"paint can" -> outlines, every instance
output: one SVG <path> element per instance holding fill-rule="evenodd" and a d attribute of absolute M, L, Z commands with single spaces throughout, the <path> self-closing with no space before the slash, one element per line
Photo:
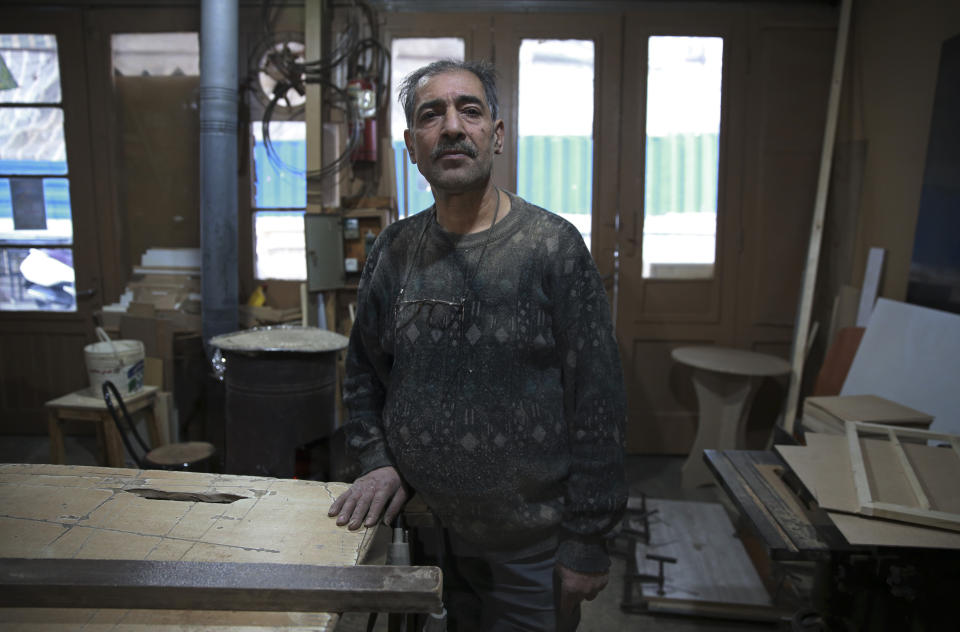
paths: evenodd
<path fill-rule="evenodd" d="M 111 340 L 102 327 L 97 327 L 96 331 L 99 342 L 84 346 L 85 363 L 91 387 L 95 396 L 100 397 L 103 382 L 110 381 L 116 386 L 121 396 L 137 392 L 143 388 L 145 347 L 139 340 Z"/>

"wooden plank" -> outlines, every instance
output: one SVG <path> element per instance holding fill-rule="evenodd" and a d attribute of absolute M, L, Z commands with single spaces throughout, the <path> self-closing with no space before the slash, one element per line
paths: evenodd
<path fill-rule="evenodd" d="M 729 451 L 728 457 L 746 482 L 762 501 L 780 528 L 800 551 L 812 551 L 827 552 L 827 546 L 818 536 L 814 527 L 802 513 L 798 514 L 781 492 L 773 487 L 769 482 L 757 469 L 758 465 L 769 464 L 759 462 L 756 453 L 748 451 Z"/>
<path fill-rule="evenodd" d="M 665 564 L 664 595 L 659 595 L 657 584 L 642 584 L 644 602 L 668 609 L 672 606 L 684 608 L 692 607 L 702 612 L 727 612 L 729 616 L 750 615 L 775 621 L 780 614 L 773 608 L 771 599 L 722 505 L 715 503 L 648 499 L 647 507 L 658 512 L 650 518 L 650 544 L 638 543 L 636 549 L 636 567 L 640 573 L 654 575 L 658 574 L 658 561 L 645 559 L 648 553 L 676 559 L 676 563 Z"/>
<path fill-rule="evenodd" d="M 861 434 L 868 433 L 875 433 L 881 435 L 888 435 L 889 429 L 893 429 L 897 436 L 915 438 L 926 440 L 941 441 L 948 443 L 958 440 L 958 437 L 955 435 L 900 426 L 893 426 L 882 424 L 876 424 L 860 421 L 856 421 L 857 432 Z"/>
<path fill-rule="evenodd" d="M 799 549 L 779 525 L 757 496 L 749 491 L 749 487 L 743 477 L 729 460 L 729 454 L 733 451 L 704 450 L 704 459 L 738 510 L 746 516 L 749 522 L 768 548 L 775 559 L 800 559 Z"/>
<path fill-rule="evenodd" d="M 867 515 L 901 521 L 960 532 L 960 515 L 928 509 L 921 509 L 897 504 L 874 501 L 866 508 L 869 512 Z"/>
<path fill-rule="evenodd" d="M 822 239 L 836 134 L 839 107 L 845 63 L 852 5 L 852 0 L 842 0 L 839 20 L 831 86 L 827 107 L 827 114 L 814 208 L 802 287 L 798 307 L 791 354 L 791 372 L 782 427 L 788 434 L 793 435 L 799 400 L 799 395 L 811 318 Z"/>
<path fill-rule="evenodd" d="M 406 566 L 322 566 L 291 564 L 64 559 L 28 559 L 0 558 L 0 606 L 58 608 L 127 608 L 193 610 L 245 610 L 263 612 L 343 612 L 348 611 L 410 613 L 442 611 L 442 577 L 439 568 Z"/>
<path fill-rule="evenodd" d="M 848 396 L 811 396 L 804 399 L 804 413 L 809 413 L 823 420 L 850 421 L 879 424 L 910 425 L 925 431 L 933 420 L 932 416 L 928 414 L 876 395 L 850 395 Z"/>
<path fill-rule="evenodd" d="M 846 429 L 851 468 L 856 496 L 858 512 L 863 511 L 872 501 L 871 493 L 858 432 L 854 423 L 847 422 Z"/>
<path fill-rule="evenodd" d="M 858 546 L 927 549 L 942 549 L 954 551 L 960 550 L 960 534 L 950 531 L 882 519 L 870 518 L 857 515 L 828 511 L 828 515 L 839 531 L 850 545 Z"/>
<path fill-rule="evenodd" d="M 888 436 L 892 447 L 902 468 L 919 506 L 923 509 L 930 509 L 930 503 L 921 485 L 902 445 L 893 429 L 888 430 Z"/>

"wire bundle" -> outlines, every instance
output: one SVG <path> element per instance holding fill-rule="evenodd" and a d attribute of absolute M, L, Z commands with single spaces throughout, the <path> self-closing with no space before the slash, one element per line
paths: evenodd
<path fill-rule="evenodd" d="M 300 61 L 296 53 L 285 46 L 268 54 L 269 63 L 266 67 L 252 69 L 252 75 L 262 71 L 270 75 L 277 82 L 265 108 L 261 125 L 263 140 L 269 159 L 276 167 L 299 174 L 305 173 L 285 163 L 275 149 L 270 137 L 270 125 L 278 105 L 285 100 L 290 108 L 288 94 L 291 89 L 302 95 L 306 93 L 306 83 L 322 84 L 325 98 L 331 107 L 343 110 L 349 134 L 345 149 L 336 159 L 316 170 L 306 172 L 307 178 L 322 178 L 338 173 L 350 162 L 353 153 L 363 137 L 364 120 L 358 109 L 356 99 L 343 87 L 339 86 L 333 78 L 337 68 L 346 63 L 346 77 L 361 77 L 374 85 L 378 111 L 384 107 L 389 93 L 390 69 L 390 53 L 379 41 L 378 27 L 374 11 L 367 3 L 360 0 L 352 0 L 349 4 L 336 6 L 349 8 L 346 24 L 333 51 L 323 58 L 311 61 Z M 263 51 L 265 42 L 272 50 L 279 43 L 273 29 L 277 12 L 270 13 L 269 2 L 264 2 L 262 9 L 265 34 L 258 49 Z M 361 37 L 361 27 L 358 12 L 363 14 L 369 36 Z"/>

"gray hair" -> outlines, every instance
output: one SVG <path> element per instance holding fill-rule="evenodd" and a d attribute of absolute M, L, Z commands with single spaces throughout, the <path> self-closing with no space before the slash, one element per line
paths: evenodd
<path fill-rule="evenodd" d="M 465 71 L 472 73 L 478 78 L 483 86 L 486 100 L 491 112 L 491 116 L 494 121 L 498 119 L 499 110 L 496 83 L 496 72 L 494 66 L 486 61 L 462 61 L 451 59 L 444 59 L 424 66 L 407 75 L 401 84 L 399 95 L 399 101 L 403 107 L 408 128 L 412 127 L 417 87 L 421 81 L 439 74 L 450 72 Z"/>

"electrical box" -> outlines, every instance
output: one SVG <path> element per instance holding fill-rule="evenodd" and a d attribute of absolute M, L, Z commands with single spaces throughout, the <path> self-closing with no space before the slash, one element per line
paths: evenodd
<path fill-rule="evenodd" d="M 340 215 L 308 213 L 304 215 L 307 265 L 307 289 L 311 292 L 333 290 L 345 286 L 343 221 Z"/>

